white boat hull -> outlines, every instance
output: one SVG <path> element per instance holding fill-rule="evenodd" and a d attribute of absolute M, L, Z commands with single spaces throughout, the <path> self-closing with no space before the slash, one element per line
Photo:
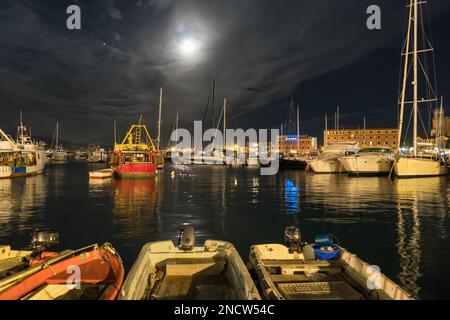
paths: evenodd
<path fill-rule="evenodd" d="M 338 158 L 345 171 L 350 174 L 359 175 L 377 175 L 388 174 L 392 169 L 393 163 L 393 159 L 386 155 L 352 155 L 354 156 L 342 157 Z"/>
<path fill-rule="evenodd" d="M 394 162 L 394 169 L 396 174 L 398 178 L 403 178 L 426 177 L 442 176 L 448 174 L 448 170 L 447 166 L 439 161 L 430 159 L 422 158 L 400 158 Z"/>
<path fill-rule="evenodd" d="M 338 159 L 336 158 L 329 158 L 327 159 L 321 159 L 307 160 L 307 163 L 310 169 L 315 173 L 321 173 L 325 174 L 330 173 L 328 174 L 335 173 L 345 173 L 346 171 L 341 165 Z"/>
<path fill-rule="evenodd" d="M 0 178 L 9 178 L 25 176 L 30 176 L 40 174 L 44 172 L 46 162 L 46 158 L 44 150 L 38 150 L 36 151 L 25 151 L 26 154 L 33 154 L 33 157 L 35 157 L 33 165 L 22 165 L 18 166 L 10 165 L 0 165 Z"/>

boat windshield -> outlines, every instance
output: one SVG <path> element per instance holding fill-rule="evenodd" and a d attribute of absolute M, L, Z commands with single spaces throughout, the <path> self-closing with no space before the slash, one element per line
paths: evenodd
<path fill-rule="evenodd" d="M 382 153 L 387 154 L 392 152 L 392 150 L 388 148 L 363 148 L 359 150 L 359 153 Z"/>

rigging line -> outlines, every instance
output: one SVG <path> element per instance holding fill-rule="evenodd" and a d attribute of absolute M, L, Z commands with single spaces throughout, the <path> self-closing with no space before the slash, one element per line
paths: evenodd
<path fill-rule="evenodd" d="M 172 127 L 171 133 L 173 133 L 176 125 L 176 120 L 175 120 Z M 167 150 L 169 149 L 170 145 L 171 141 L 172 142 L 170 138 L 167 145 Z"/>
<path fill-rule="evenodd" d="M 407 136 L 409 131 L 412 119 L 413 113 L 412 111 L 411 111 L 408 123 L 408 125 L 406 129 L 404 138 L 403 145 L 407 144 L 406 143 Z"/>
<path fill-rule="evenodd" d="M 422 35 L 422 44 L 426 49 L 426 43 L 428 39 L 427 39 L 425 27 L 425 21 L 423 13 L 422 6 L 420 12 L 420 16 Z M 421 67 L 426 77 L 430 77 L 428 76 L 429 70 L 428 55 L 426 52 L 423 56 L 424 62 L 423 60 L 423 64 Z M 428 105 L 427 113 L 428 117 L 428 129 L 431 129 L 431 115 L 432 105 L 431 101 Z M 429 85 L 426 86 L 426 93 L 428 99 L 431 95 L 433 91 L 431 82 L 428 78 L 427 80 Z"/>
<path fill-rule="evenodd" d="M 429 91 L 430 89 L 432 93 L 433 94 L 428 97 L 432 98 L 431 97 L 435 99 L 437 98 L 437 93 L 434 91 L 431 83 L 425 68 L 422 63 L 420 59 L 419 57 L 418 61 L 420 66 L 427 81 Z"/>
<path fill-rule="evenodd" d="M 418 115 L 420 120 L 425 133 L 426 139 L 429 139 L 428 133 L 427 132 L 427 128 L 426 130 L 425 125 L 424 123 L 419 109 L 418 111 Z"/>

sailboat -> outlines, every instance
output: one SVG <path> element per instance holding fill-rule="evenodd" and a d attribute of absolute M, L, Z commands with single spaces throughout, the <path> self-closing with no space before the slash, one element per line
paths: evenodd
<path fill-rule="evenodd" d="M 294 117 L 294 100 L 292 95 L 291 102 L 289 108 L 289 119 L 285 126 L 287 134 L 284 137 L 282 134 L 282 139 L 285 139 L 285 144 L 289 144 L 292 142 L 296 142 L 296 148 L 288 150 L 288 146 L 280 156 L 280 161 L 279 163 L 280 169 L 297 169 L 304 170 L 307 166 L 306 157 L 300 155 L 300 113 L 299 106 L 297 106 L 296 123 L 296 132 L 294 136 L 294 128 L 293 128 L 295 124 L 292 118 Z"/>
<path fill-rule="evenodd" d="M 224 165 L 230 162 L 233 159 L 227 159 L 224 153 L 224 148 L 223 148 L 225 144 L 221 145 L 217 145 L 217 134 L 214 138 L 214 150 L 207 152 L 203 149 L 202 141 L 194 141 L 194 153 L 192 157 L 192 164 L 197 165 Z M 208 98 L 208 100 L 204 114 L 203 122 L 204 124 L 207 115 L 210 102 L 212 99 L 212 126 L 216 125 L 215 90 L 216 83 L 214 77 L 213 79 L 211 89 Z M 224 106 L 217 122 L 216 130 L 216 134 L 218 133 L 219 129 L 220 122 L 222 121 L 222 115 L 224 118 L 224 126 L 225 128 L 226 116 L 226 97 L 224 100 Z"/>
<path fill-rule="evenodd" d="M 56 139 L 54 148 L 50 150 L 47 150 L 47 154 L 52 162 L 66 162 L 67 160 L 67 153 L 59 143 L 59 122 L 57 122 L 56 127 Z"/>
<path fill-rule="evenodd" d="M 400 147 L 403 125 L 403 120 L 406 104 L 412 103 L 413 123 L 413 143 L 412 154 L 402 154 L 394 162 L 393 168 L 398 178 L 428 177 L 439 176 L 448 174 L 448 169 L 445 161 L 438 151 L 431 153 L 419 152 L 418 136 L 419 104 L 426 103 L 430 104 L 437 102 L 436 85 L 431 83 L 429 74 L 425 68 L 428 64 L 423 62 L 419 56 L 423 56 L 426 63 L 427 55 L 434 52 L 433 46 L 425 30 L 422 11 L 427 2 L 420 2 L 417 0 L 410 0 L 409 9 L 408 26 L 404 53 L 403 80 L 400 100 L 399 145 Z M 413 77 L 412 85 L 413 99 L 410 103 L 406 101 L 407 92 L 409 80 L 409 72 L 411 63 L 412 63 Z M 419 99 L 419 90 L 424 88 L 429 97 Z M 424 80 L 423 84 L 419 82 L 419 70 L 423 72 Z M 419 44 L 421 38 L 423 43 Z M 409 62 L 412 55 L 412 62 Z M 419 45 L 424 45 L 420 49 Z"/>
<path fill-rule="evenodd" d="M 45 166 L 45 154 L 44 143 L 33 141 L 31 137 L 23 123 L 22 116 L 22 112 L 20 112 L 20 124 L 17 130 L 17 136 L 15 141 L 2 130 L 0 128 L 0 178 L 35 175 L 38 174 L 43 173 Z"/>

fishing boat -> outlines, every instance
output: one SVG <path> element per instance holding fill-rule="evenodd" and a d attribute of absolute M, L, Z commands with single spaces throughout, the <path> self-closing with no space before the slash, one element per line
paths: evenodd
<path fill-rule="evenodd" d="M 98 145 L 89 145 L 88 147 L 88 151 L 87 162 L 90 163 L 106 163 L 108 159 L 108 155 L 104 148 Z"/>
<path fill-rule="evenodd" d="M 66 250 L 54 257 L 7 278 L 0 280 L 0 300 L 112 300 L 116 298 L 124 277 L 124 268 L 120 257 L 110 244 L 99 245 L 94 244 L 78 250 Z"/>
<path fill-rule="evenodd" d="M 259 300 L 260 296 L 252 279 L 244 263 L 233 245 L 224 241 L 206 240 L 202 246 L 195 246 L 195 235 L 193 226 L 185 225 L 179 236 L 178 246 L 171 241 L 154 242 L 146 244 L 143 248 L 125 281 L 118 299 L 125 300 L 176 300 L 180 299 L 189 300 Z"/>
<path fill-rule="evenodd" d="M 20 114 L 20 124 L 17 130 L 17 136 L 15 140 L 1 129 L 0 130 L 0 178 L 9 178 L 34 175 L 40 174 L 44 172 L 46 162 L 45 149 L 45 143 L 33 141 L 22 121 L 22 111 Z"/>
<path fill-rule="evenodd" d="M 286 245 L 276 244 L 255 245 L 250 248 L 250 253 L 248 267 L 256 280 L 263 298 L 270 300 L 412 300 L 411 295 L 375 268 L 335 243 L 332 236 L 328 235 L 317 236 L 314 244 L 302 244 L 300 230 L 294 226 L 285 230 Z"/>
<path fill-rule="evenodd" d="M 394 153 L 391 148 L 377 147 L 367 147 L 359 150 L 356 154 L 340 157 L 338 159 L 345 171 L 352 175 L 365 176 L 370 175 L 388 175 L 391 171 L 394 160 Z"/>
<path fill-rule="evenodd" d="M 426 17 L 425 11 L 426 2 L 415 0 L 410 0 L 408 7 L 408 26 L 403 55 L 404 60 L 402 89 L 400 98 L 399 147 L 401 142 L 405 108 L 407 104 L 412 104 L 413 124 L 413 142 L 412 153 L 401 154 L 394 162 L 394 170 L 398 178 L 407 178 L 440 176 L 448 174 L 448 169 L 445 160 L 439 150 L 435 150 L 434 154 L 420 153 L 418 139 L 418 121 L 420 117 L 419 104 L 427 104 L 429 108 L 436 108 L 434 104 L 438 102 L 436 86 L 436 76 L 427 71 L 428 63 L 423 64 L 423 60 L 427 61 L 430 55 L 434 65 L 434 48 L 431 42 L 432 36 L 425 31 L 429 30 L 425 25 L 424 17 Z M 412 91 L 412 101 L 406 101 L 408 91 Z M 423 77 L 423 79 L 419 79 L 419 71 Z M 411 80 L 410 71 L 411 69 L 413 74 Z M 412 90 L 409 85 L 412 84 Z M 421 84 L 419 80 L 423 80 Z"/>
<path fill-rule="evenodd" d="M 315 173 L 342 173 L 346 172 L 342 166 L 338 159 L 339 157 L 356 153 L 358 149 L 358 144 L 353 142 L 344 142 L 342 143 L 336 143 L 328 144 L 324 149 L 320 155 L 314 158 L 306 160 L 309 169 L 310 169 Z"/>
<path fill-rule="evenodd" d="M 115 177 L 120 178 L 146 178 L 155 176 L 157 172 L 156 149 L 151 138 L 146 125 L 141 124 L 141 120 L 138 124 L 132 125 L 121 144 L 116 143 L 114 147 L 114 153 L 111 162 Z"/>

